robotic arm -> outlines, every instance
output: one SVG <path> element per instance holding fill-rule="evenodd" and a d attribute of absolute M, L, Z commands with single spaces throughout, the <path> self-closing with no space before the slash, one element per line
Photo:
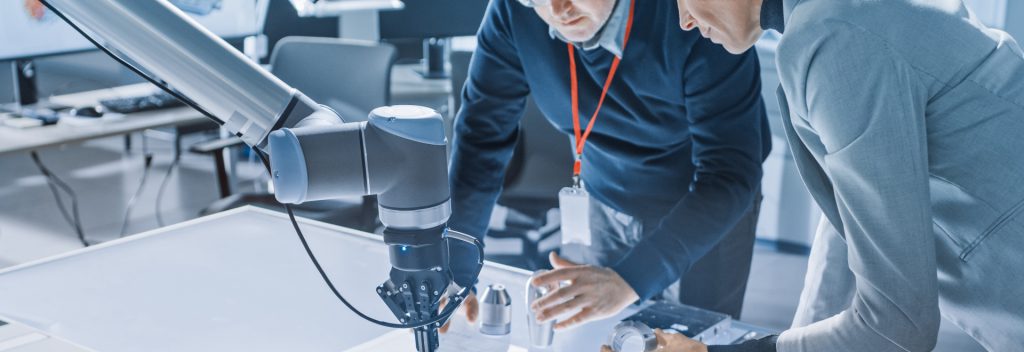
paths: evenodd
<path fill-rule="evenodd" d="M 438 313 L 439 302 L 452 281 L 448 258 L 448 238 L 467 239 L 447 230 L 446 223 L 451 213 L 443 120 L 432 109 L 410 106 L 383 107 L 374 110 L 366 122 L 344 122 L 335 112 L 323 107 L 258 66 L 164 0 L 44 0 L 50 8 L 61 13 L 65 19 L 158 77 L 211 115 L 219 124 L 254 148 L 269 152 L 271 172 L 280 202 L 290 204 L 355 195 L 378 194 L 380 215 L 392 266 L 389 279 L 377 288 L 377 292 L 403 325 L 414 326 L 418 351 L 434 351 L 438 346 L 437 329 L 443 322 Z M 452 311 L 463 296 L 452 297 Z"/>

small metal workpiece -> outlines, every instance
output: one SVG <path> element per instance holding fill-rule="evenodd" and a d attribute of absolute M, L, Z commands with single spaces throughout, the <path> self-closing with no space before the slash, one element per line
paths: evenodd
<path fill-rule="evenodd" d="M 658 347 L 656 335 L 652 329 L 643 323 L 635 321 L 624 321 L 616 325 L 612 334 L 609 339 L 608 345 L 616 352 L 648 352 L 655 351 Z"/>
<path fill-rule="evenodd" d="M 532 283 L 532 278 L 547 271 L 548 270 L 537 270 L 531 277 L 527 283 L 526 297 L 527 323 L 530 338 L 530 342 L 533 347 L 545 348 L 552 345 L 554 334 L 554 328 L 555 320 L 550 320 L 543 323 L 538 323 L 535 315 L 530 307 L 536 300 L 545 295 L 551 291 L 549 287 L 541 286 L 534 286 Z"/>
<path fill-rule="evenodd" d="M 482 293 L 480 301 L 480 325 L 479 330 L 482 334 L 496 336 L 509 335 L 511 328 L 511 300 L 505 287 L 500 284 L 491 284 Z"/>

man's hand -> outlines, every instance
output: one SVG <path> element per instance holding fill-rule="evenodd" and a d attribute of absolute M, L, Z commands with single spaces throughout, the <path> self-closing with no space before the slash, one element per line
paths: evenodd
<path fill-rule="evenodd" d="M 560 282 L 569 282 L 569 286 L 561 287 L 540 298 L 530 307 L 536 315 L 538 321 L 543 322 L 554 319 L 558 316 L 572 311 L 579 310 L 575 315 L 556 324 L 554 329 L 563 329 L 612 316 L 620 312 L 629 305 L 637 301 L 639 297 L 635 290 L 614 271 L 607 268 L 577 264 L 564 259 L 552 252 L 549 257 L 554 270 L 536 276 L 531 282 L 535 286 L 559 287 Z"/>
<path fill-rule="evenodd" d="M 707 352 L 707 346 L 700 342 L 688 338 L 682 334 L 665 332 L 660 329 L 656 329 L 655 334 L 659 345 L 655 351 L 662 352 Z M 601 352 L 614 352 L 609 346 L 605 345 L 601 347 Z"/>
<path fill-rule="evenodd" d="M 478 301 L 473 292 L 471 291 L 467 296 L 460 309 L 465 310 L 465 315 L 469 323 L 473 323 L 476 321 L 478 314 Z M 441 333 L 446 333 L 451 325 L 451 319 L 449 319 L 447 323 L 438 330 Z M 438 310 L 443 310 L 447 303 L 447 297 L 443 297 Z"/>

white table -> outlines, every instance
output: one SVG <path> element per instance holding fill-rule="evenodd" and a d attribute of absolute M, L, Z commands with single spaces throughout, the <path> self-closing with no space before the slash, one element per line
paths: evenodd
<path fill-rule="evenodd" d="M 0 319 L 93 350 L 106 352 L 127 351 L 339 351 L 352 348 L 390 331 L 367 322 L 347 310 L 328 290 L 310 262 L 284 214 L 252 207 L 243 207 L 0 271 Z M 369 315 L 394 322 L 393 316 L 373 290 L 386 279 L 389 267 L 386 248 L 378 236 L 300 218 L 301 226 L 318 258 L 346 298 Z M 480 277 L 481 286 L 497 282 L 506 286 L 513 301 L 512 344 L 527 346 L 526 317 L 524 291 L 529 272 L 488 262 Z M 596 351 L 617 321 L 635 311 L 631 309 L 615 319 L 593 323 L 571 331 L 556 333 L 555 351 Z"/>
<path fill-rule="evenodd" d="M 338 351 L 353 347 L 390 331 L 359 319 L 334 298 L 318 276 L 297 239 L 285 215 L 248 206 L 80 250 L 68 254 L 0 271 L 0 318 L 96 351 Z M 324 266 L 345 296 L 370 315 L 390 320 L 393 316 L 375 293 L 374 288 L 386 279 L 389 268 L 386 248 L 377 236 L 303 219 L 303 229 Z M 513 300 L 513 343 L 525 346 L 526 336 L 523 291 L 529 272 L 489 263 L 483 272 L 480 283 L 505 283 Z M 595 333 L 585 350 L 594 350 L 615 322 L 611 321 L 576 331 Z M 568 341 L 572 334 L 561 334 L 555 339 Z"/>
<path fill-rule="evenodd" d="M 93 139 L 127 134 L 160 127 L 207 121 L 206 117 L 187 106 L 128 114 L 121 120 L 106 121 L 92 125 L 64 125 L 60 124 L 21 129 L 12 128 L 0 125 L 0 154 L 23 152 L 38 149 L 82 142 Z M 49 101 L 56 104 L 74 107 L 96 105 L 103 99 L 118 97 L 143 95 L 155 92 L 158 88 L 148 83 L 131 85 L 52 97 Z"/>

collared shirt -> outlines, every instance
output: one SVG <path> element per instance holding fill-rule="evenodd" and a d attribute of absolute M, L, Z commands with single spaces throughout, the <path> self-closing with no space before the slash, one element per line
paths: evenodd
<path fill-rule="evenodd" d="M 604 25 L 593 38 L 583 42 L 573 42 L 567 39 L 553 27 L 549 27 L 549 33 L 552 39 L 556 39 L 573 44 L 578 47 L 588 51 L 600 47 L 620 58 L 622 57 L 624 37 L 629 14 L 630 0 L 617 0 L 615 7 Z"/>

